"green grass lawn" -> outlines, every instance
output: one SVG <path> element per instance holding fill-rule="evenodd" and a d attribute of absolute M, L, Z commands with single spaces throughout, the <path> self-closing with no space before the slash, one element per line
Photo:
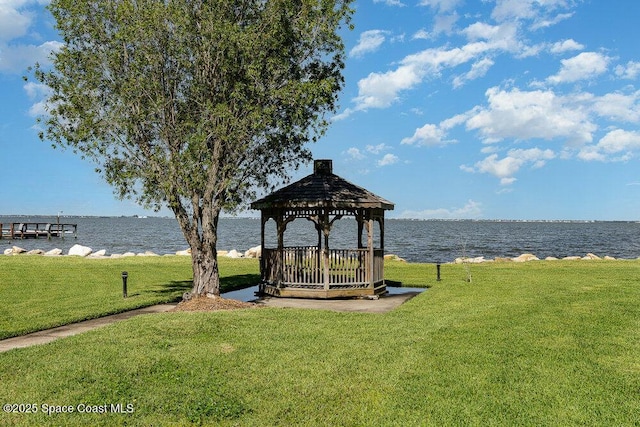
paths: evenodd
<path fill-rule="evenodd" d="M 97 317 L 164 302 L 174 301 L 191 288 L 192 272 L 190 258 L 174 256 L 160 257 L 134 257 L 115 259 L 85 259 L 76 257 L 6 256 L 0 256 L 0 339 Z M 221 290 L 226 291 L 257 283 L 259 279 L 257 260 L 220 258 L 221 273 L 227 277 L 221 282 Z M 127 289 L 128 297 L 123 299 L 122 271 L 128 271 Z"/>
<path fill-rule="evenodd" d="M 464 265 L 442 265 L 442 282 L 435 282 L 435 265 L 387 262 L 385 276 L 404 285 L 432 287 L 393 311 L 385 314 L 350 313 L 268 308 L 206 313 L 176 312 L 141 316 L 45 345 L 0 353 L 0 402 L 34 404 L 38 414 L 0 414 L 0 425 L 244 425 L 355 425 L 388 426 L 426 425 L 513 426 L 551 425 L 640 426 L 640 261 L 558 261 L 550 262 L 472 264 L 473 282 L 467 284 Z M 71 405 L 73 414 L 44 414 L 45 405 Z M 131 413 L 111 413 L 112 404 Z M 87 406 L 105 413 L 81 413 Z"/>

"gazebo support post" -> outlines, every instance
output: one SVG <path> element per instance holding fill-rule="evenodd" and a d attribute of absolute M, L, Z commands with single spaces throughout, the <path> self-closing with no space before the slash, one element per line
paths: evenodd
<path fill-rule="evenodd" d="M 259 262 L 260 264 L 260 271 L 262 282 L 259 288 L 261 293 L 263 290 L 265 275 L 266 266 L 265 263 L 267 262 L 265 256 L 266 256 L 265 247 L 265 227 L 267 220 L 268 222 L 268 217 L 265 213 L 265 211 L 261 211 L 261 254 Z"/>
<path fill-rule="evenodd" d="M 283 221 L 283 216 L 278 214 L 276 221 L 277 235 L 276 267 L 275 265 L 276 271 L 275 278 L 276 286 L 279 288 L 284 279 L 284 233 L 286 226 Z"/>
<path fill-rule="evenodd" d="M 319 271 L 321 267 L 324 257 L 323 259 L 322 252 L 322 240 L 323 230 L 321 224 L 318 222 L 316 222 L 315 225 L 316 228 L 318 233 L 318 237 L 316 255 L 316 261 L 317 259 L 316 267 L 317 265 L 316 271 Z M 319 277 L 315 279 L 317 280 L 315 281 L 319 281 Z"/>
<path fill-rule="evenodd" d="M 361 212 L 356 214 L 357 228 L 357 248 L 359 249 L 363 249 L 362 237 L 362 233 L 364 228 L 364 216 Z"/>
<path fill-rule="evenodd" d="M 324 252 L 324 264 L 323 268 L 324 272 L 324 287 L 325 291 L 329 291 L 330 287 L 330 258 L 329 237 L 331 226 L 328 211 L 325 211 L 325 213 L 322 217 L 322 223 L 324 239 L 323 254 Z"/>
<path fill-rule="evenodd" d="M 368 262 L 368 273 L 369 288 L 374 289 L 375 278 L 374 275 L 374 254 L 373 231 L 373 218 L 370 214 L 367 223 L 367 236 Z"/>
<path fill-rule="evenodd" d="M 380 227 L 380 247 L 384 252 L 384 231 L 385 233 L 384 226 L 384 218 L 383 216 L 379 216 L 378 218 L 378 222 Z"/>

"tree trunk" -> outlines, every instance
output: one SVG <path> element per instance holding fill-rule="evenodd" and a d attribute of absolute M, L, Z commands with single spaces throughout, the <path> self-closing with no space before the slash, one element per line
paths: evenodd
<path fill-rule="evenodd" d="M 198 296 L 205 295 L 209 293 L 216 295 L 220 294 L 218 261 L 215 246 L 212 251 L 208 250 L 202 250 L 192 247 L 192 258 L 193 280 L 192 296 Z"/>
<path fill-rule="evenodd" d="M 217 258 L 217 230 L 219 215 L 219 209 L 203 209 L 201 233 L 196 241 L 190 242 L 192 253 L 193 283 L 192 295 L 197 296 L 201 296 L 210 293 L 216 295 L 220 294 L 218 261 Z"/>
<path fill-rule="evenodd" d="M 199 209 L 194 216 L 190 219 L 181 205 L 176 204 L 174 212 L 191 251 L 193 278 L 193 286 L 191 292 L 191 297 L 202 296 L 209 294 L 220 295 L 219 273 L 217 255 L 217 229 L 220 210 L 216 207 L 207 206 L 208 209 Z"/>

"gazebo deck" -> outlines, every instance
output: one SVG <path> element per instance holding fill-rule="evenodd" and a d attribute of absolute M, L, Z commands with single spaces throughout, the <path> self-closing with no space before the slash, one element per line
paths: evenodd
<path fill-rule="evenodd" d="M 325 267 L 324 258 L 327 254 L 316 246 L 298 246 L 279 249 L 265 249 L 262 254 L 261 267 L 263 274 L 263 282 L 261 286 L 261 292 L 269 295 L 286 297 L 290 296 L 320 298 L 332 298 L 379 294 L 386 290 L 383 277 L 383 249 L 373 249 L 373 263 L 370 262 L 369 249 L 329 249 L 328 254 L 328 268 Z"/>

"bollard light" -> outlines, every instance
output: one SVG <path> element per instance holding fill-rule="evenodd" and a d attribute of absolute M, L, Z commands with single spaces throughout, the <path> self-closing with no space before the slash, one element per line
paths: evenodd
<path fill-rule="evenodd" d="M 127 298 L 127 286 L 128 272 L 124 271 L 122 273 L 123 292 L 123 298 Z"/>
<path fill-rule="evenodd" d="M 439 263 L 438 262 L 436 266 L 437 268 L 437 281 L 441 281 L 441 264 Z"/>

